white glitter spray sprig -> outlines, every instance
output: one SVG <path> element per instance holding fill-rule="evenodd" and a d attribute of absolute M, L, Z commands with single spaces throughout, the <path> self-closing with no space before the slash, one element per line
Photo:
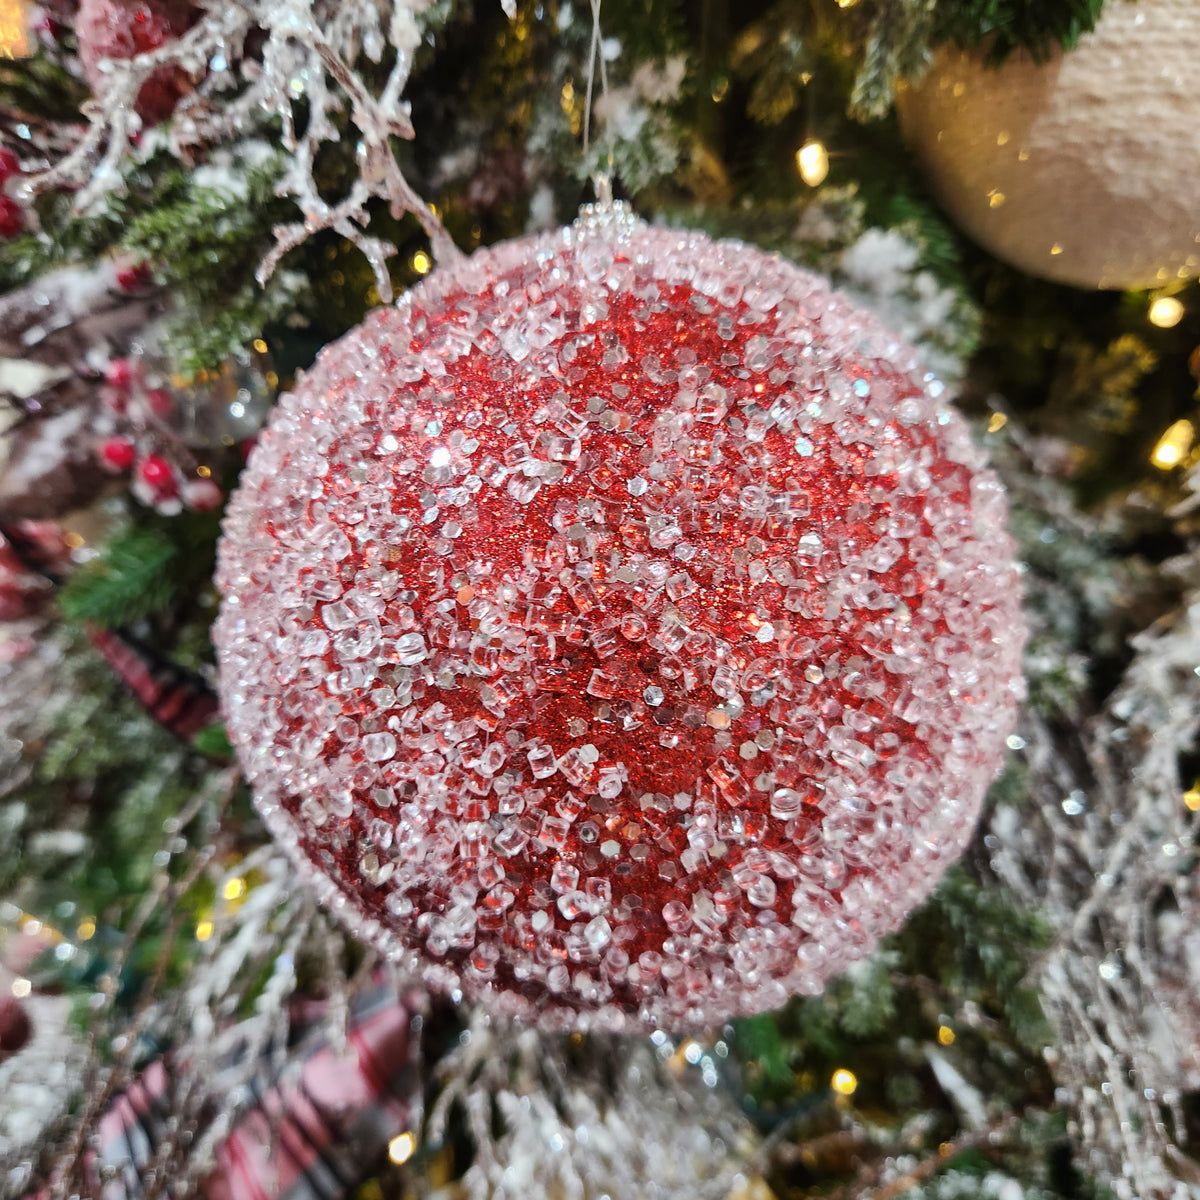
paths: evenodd
<path fill-rule="evenodd" d="M 185 163 L 193 160 L 198 149 L 240 139 L 275 117 L 282 123 L 282 145 L 293 156 L 278 193 L 295 198 L 302 220 L 275 227 L 276 244 L 260 266 L 259 279 L 266 280 L 284 255 L 320 230 L 333 229 L 359 248 L 371 262 L 381 298 L 392 298 L 386 262 L 396 247 L 366 233 L 371 199 L 386 200 L 395 218 L 411 211 L 428 234 L 435 257 L 447 262 L 460 254 L 434 212 L 407 182 L 390 146 L 391 137 L 414 138 L 409 106 L 402 98 L 422 35 L 418 20 L 430 0 L 224 0 L 206 5 L 200 18 L 181 36 L 127 60 L 105 61 L 96 97 L 84 106 L 87 127 L 71 150 L 47 170 L 26 180 L 27 196 L 62 187 L 77 187 L 76 210 L 85 212 L 122 188 L 124 166 L 160 146 Z M 331 201 L 321 195 L 312 171 L 321 148 L 346 136 L 335 119 L 347 109 L 358 138 L 357 176 L 342 199 Z M 168 125 L 136 138 L 142 127 L 136 101 L 143 86 L 165 68 L 177 68 L 195 83 L 180 100 Z M 390 52 L 395 58 L 381 87 L 370 69 Z M 295 106 L 304 102 L 306 122 L 298 129 Z"/>

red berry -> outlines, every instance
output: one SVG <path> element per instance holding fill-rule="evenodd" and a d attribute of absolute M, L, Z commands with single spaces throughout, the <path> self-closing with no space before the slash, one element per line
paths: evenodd
<path fill-rule="evenodd" d="M 0 239 L 8 239 L 14 237 L 24 229 L 24 215 L 21 207 L 13 199 L 0 194 Z"/>
<path fill-rule="evenodd" d="M 105 377 L 108 384 L 117 388 L 127 388 L 132 384 L 134 375 L 133 365 L 128 358 L 114 358 L 109 361 L 105 370 Z"/>
<path fill-rule="evenodd" d="M 113 413 L 119 416 L 124 416 L 128 410 L 128 399 L 125 393 L 115 388 L 107 386 L 102 389 L 102 398 L 106 407 Z"/>
<path fill-rule="evenodd" d="M 149 455 L 140 462 L 139 473 L 144 482 L 161 494 L 166 495 L 174 494 L 177 489 L 176 478 L 171 464 L 165 459 L 158 455 Z"/>
<path fill-rule="evenodd" d="M 133 264 L 128 262 L 117 267 L 116 282 L 121 290 L 128 293 L 140 290 L 148 285 L 152 279 L 152 274 L 149 265 L 145 262 Z"/>
<path fill-rule="evenodd" d="M 137 371 L 137 366 L 132 359 L 108 359 L 108 366 L 104 368 L 104 377 L 109 385 L 115 388 L 128 389 L 133 383 L 133 378 Z"/>
<path fill-rule="evenodd" d="M 53 14 L 43 8 L 35 20 L 33 28 L 36 33 L 43 34 L 51 39 L 56 40 L 61 36 L 64 26 Z"/>
<path fill-rule="evenodd" d="M 136 0 L 81 0 L 75 22 L 79 56 L 86 76 L 94 91 L 102 94 L 107 82 L 100 63 L 107 58 L 127 60 L 176 39 L 195 23 L 199 10 L 188 0 L 150 0 L 146 4 Z M 136 100 L 137 113 L 149 124 L 168 118 L 181 96 L 191 90 L 192 83 L 188 74 L 179 67 L 166 65 L 153 73 L 143 86 Z"/>
<path fill-rule="evenodd" d="M 219 485 L 210 479 L 196 479 L 186 482 L 183 488 L 182 495 L 184 503 L 190 508 L 196 511 L 210 511 L 219 507 L 224 499 L 224 494 Z"/>
<path fill-rule="evenodd" d="M 160 418 L 170 417 L 174 413 L 175 407 L 172 397 L 166 390 L 159 388 L 148 390 L 146 397 L 148 403 L 153 413 Z"/>
<path fill-rule="evenodd" d="M 0 147 L 0 182 L 22 173 L 19 160 L 14 152 L 7 147 Z"/>
<path fill-rule="evenodd" d="M 0 1056 L 5 1058 L 23 1049 L 32 1035 L 33 1030 L 32 1023 L 24 1005 L 14 997 L 9 996 L 0 998 Z"/>
<path fill-rule="evenodd" d="M 100 452 L 101 458 L 104 464 L 118 471 L 126 471 L 132 467 L 136 459 L 136 449 L 132 441 L 123 437 L 113 437 L 108 439 L 102 444 Z"/>

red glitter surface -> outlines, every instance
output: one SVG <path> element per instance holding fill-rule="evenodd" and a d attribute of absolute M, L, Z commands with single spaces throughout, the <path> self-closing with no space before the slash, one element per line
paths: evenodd
<path fill-rule="evenodd" d="M 602 234 L 618 284 L 571 278 L 588 238 L 546 263 L 509 254 L 486 275 L 443 280 L 440 294 L 370 321 L 321 363 L 256 453 L 227 528 L 220 579 L 229 597 L 217 632 L 230 725 L 267 818 L 355 925 L 441 986 L 462 987 L 508 1013 L 564 1024 L 619 1026 L 625 1019 L 692 1024 L 780 1003 L 789 989 L 812 990 L 901 919 L 967 837 L 1011 717 L 1021 632 L 1005 538 L 972 513 L 973 485 L 995 506 L 995 486 L 957 442 L 904 352 L 849 354 L 858 326 L 879 333 L 811 278 L 742 247 L 719 302 L 670 276 L 636 234 Z M 794 296 L 753 308 L 747 255 L 792 286 Z M 511 320 L 535 309 L 534 348 L 510 337 Z M 730 264 L 730 251 L 699 238 L 696 260 Z M 288 495 L 286 482 L 305 458 L 308 496 Z"/>

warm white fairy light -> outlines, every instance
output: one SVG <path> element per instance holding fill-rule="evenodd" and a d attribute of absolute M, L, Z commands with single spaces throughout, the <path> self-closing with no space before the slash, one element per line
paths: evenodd
<path fill-rule="evenodd" d="M 1148 316 L 1151 323 L 1160 328 L 1171 328 L 1177 325 L 1184 315 L 1184 306 L 1175 296 L 1159 296 L 1153 300 L 1150 306 Z"/>
<path fill-rule="evenodd" d="M 29 31 L 30 6 L 27 0 L 0 0 L 0 58 L 14 59 L 28 56 L 32 52 Z"/>
<path fill-rule="evenodd" d="M 854 1073 L 845 1068 L 839 1068 L 833 1072 L 831 1079 L 831 1088 L 840 1095 L 847 1096 L 851 1095 L 857 1090 L 858 1080 Z"/>
<path fill-rule="evenodd" d="M 804 182 L 811 187 L 817 187 L 827 178 L 829 171 L 829 156 L 825 146 L 819 139 L 808 139 L 796 153 L 797 168 Z"/>
<path fill-rule="evenodd" d="M 411 1158 L 416 1148 L 416 1139 L 413 1133 L 406 1132 L 393 1138 L 388 1144 L 388 1155 L 391 1162 L 397 1165 L 402 1165 Z"/>
<path fill-rule="evenodd" d="M 1190 421 L 1182 419 L 1173 423 L 1163 434 L 1156 445 L 1151 455 L 1152 464 L 1162 470 L 1170 470 L 1180 463 L 1191 449 L 1195 435 L 1195 431 Z"/>

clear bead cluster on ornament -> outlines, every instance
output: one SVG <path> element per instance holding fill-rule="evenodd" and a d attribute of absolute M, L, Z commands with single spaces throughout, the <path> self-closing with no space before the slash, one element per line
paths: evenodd
<path fill-rule="evenodd" d="M 218 577 L 225 602 L 215 631 L 229 728 L 266 821 L 342 918 L 439 989 L 460 989 L 504 1015 L 578 1027 L 694 1026 L 780 1005 L 791 992 L 811 993 L 898 924 L 962 849 L 1000 758 L 1018 697 L 1022 625 L 1002 491 L 911 351 L 808 274 L 746 246 L 619 221 L 500 245 L 441 273 L 332 347 L 274 413 L 228 513 Z"/>

